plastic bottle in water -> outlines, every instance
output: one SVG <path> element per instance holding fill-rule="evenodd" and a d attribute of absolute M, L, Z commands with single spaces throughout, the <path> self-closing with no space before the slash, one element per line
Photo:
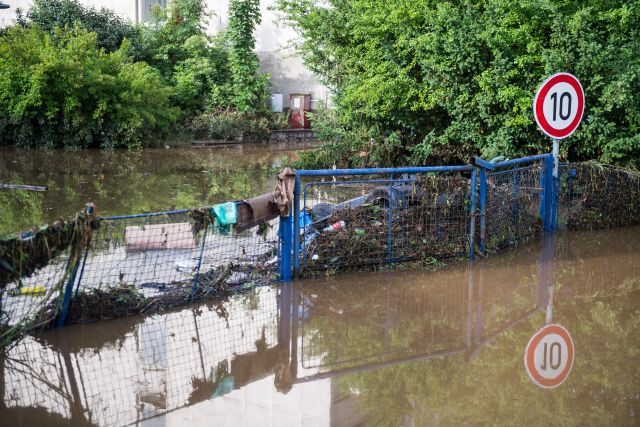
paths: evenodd
<path fill-rule="evenodd" d="M 344 221 L 340 221 L 330 225 L 319 231 L 317 230 L 313 230 L 306 234 L 304 240 L 304 245 L 306 246 L 318 236 L 322 233 L 326 232 L 330 232 L 337 231 L 344 228 L 346 224 Z"/>

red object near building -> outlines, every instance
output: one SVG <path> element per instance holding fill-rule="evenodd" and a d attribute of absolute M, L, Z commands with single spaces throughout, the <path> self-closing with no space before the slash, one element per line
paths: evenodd
<path fill-rule="evenodd" d="M 290 127 L 296 129 L 309 129 L 311 126 L 307 113 L 311 111 L 311 94 L 290 94 L 290 109 L 288 122 Z"/>

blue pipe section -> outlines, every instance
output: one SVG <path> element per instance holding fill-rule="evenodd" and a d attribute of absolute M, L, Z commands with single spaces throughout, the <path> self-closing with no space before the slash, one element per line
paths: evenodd
<path fill-rule="evenodd" d="M 296 174 L 300 176 L 343 176 L 364 175 L 383 174 L 387 175 L 394 174 L 403 174 L 432 173 L 461 172 L 469 172 L 473 171 L 474 167 L 470 165 L 461 165 L 459 166 L 445 166 L 423 167 L 386 168 L 374 168 L 352 169 L 334 169 L 312 170 L 297 170 Z"/>
<path fill-rule="evenodd" d="M 117 220 L 124 219 L 142 218 L 159 216 L 177 214 L 183 214 L 191 211 L 188 209 L 184 209 L 182 210 L 178 210 L 161 212 L 147 213 L 136 214 L 104 217 L 97 218 L 101 221 Z"/>
<path fill-rule="evenodd" d="M 472 164 L 478 167 L 490 170 L 492 171 L 495 170 L 495 165 L 476 156 L 472 158 Z"/>
<path fill-rule="evenodd" d="M 530 163 L 536 161 L 540 161 L 548 159 L 553 158 L 552 154 L 545 154 L 530 156 L 516 159 L 508 160 L 494 164 L 494 168 L 497 169 L 520 164 L 525 163 Z"/>

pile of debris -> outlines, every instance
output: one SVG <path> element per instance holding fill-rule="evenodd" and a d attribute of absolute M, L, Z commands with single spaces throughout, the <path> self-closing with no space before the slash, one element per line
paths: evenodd
<path fill-rule="evenodd" d="M 430 261 L 459 256 L 467 253 L 470 191 L 468 179 L 459 175 L 451 176 L 438 175 L 422 177 L 413 182 L 392 187 L 377 187 L 365 197 L 358 197 L 358 202 L 348 201 L 329 209 L 330 215 L 318 219 L 315 211 L 327 211 L 326 207 L 311 210 L 314 222 L 306 227 L 303 243 L 305 270 L 337 270 L 379 265 L 389 261 Z"/>

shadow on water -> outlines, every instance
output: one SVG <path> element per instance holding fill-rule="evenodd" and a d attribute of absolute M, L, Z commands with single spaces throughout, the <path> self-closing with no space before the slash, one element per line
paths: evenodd
<path fill-rule="evenodd" d="M 247 425 L 283 425 L 291 421 L 298 425 L 398 425 L 526 423 L 636 425 L 640 402 L 640 310 L 640 228 L 607 231 L 567 233 L 468 265 L 464 262 L 436 269 L 350 274 L 272 287 L 256 288 L 217 304 L 211 303 L 163 314 L 68 327 L 21 340 L 5 350 L 1 359 L 0 419 L 13 419 L 13 425 L 218 425 L 240 420 Z M 523 366 L 523 350 L 531 335 L 546 323 L 560 323 L 572 333 L 577 356 L 569 379 L 556 390 L 539 389 L 528 379 Z"/>

